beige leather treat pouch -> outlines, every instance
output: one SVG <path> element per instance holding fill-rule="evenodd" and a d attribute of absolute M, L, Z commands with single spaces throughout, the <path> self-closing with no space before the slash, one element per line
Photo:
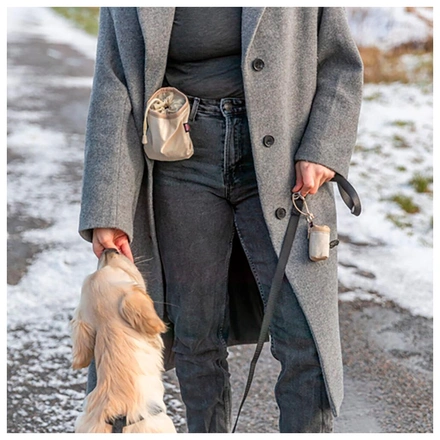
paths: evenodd
<path fill-rule="evenodd" d="M 176 161 L 190 158 L 194 154 L 193 146 L 189 131 L 190 129 L 188 122 L 190 111 L 190 107 L 188 97 L 177 89 L 172 87 L 165 87 L 156 91 L 147 102 L 144 118 L 142 143 L 147 157 L 154 160 L 165 161 Z"/>

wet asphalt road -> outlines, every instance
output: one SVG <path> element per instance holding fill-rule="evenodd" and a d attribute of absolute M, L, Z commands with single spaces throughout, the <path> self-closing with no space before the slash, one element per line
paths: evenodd
<path fill-rule="evenodd" d="M 335 422 L 335 432 L 342 433 L 425 433 L 433 431 L 432 320 L 413 316 L 387 300 L 379 303 L 357 301 L 340 303 L 340 320 L 345 371 L 345 397 L 340 416 Z M 63 309 L 53 316 L 51 322 L 9 327 L 8 368 L 7 428 L 9 433 L 72 432 L 85 390 L 85 372 L 71 372 L 70 367 L 70 341 L 65 324 L 71 318 L 72 309 Z M 94 62 L 68 45 L 51 43 L 39 37 L 21 43 L 16 39 L 8 45 L 8 68 L 26 70 L 29 80 L 36 75 L 83 77 L 92 76 Z M 46 117 L 39 121 L 40 125 L 75 136 L 74 148 L 82 148 L 90 87 L 57 87 L 55 83 L 50 90 L 46 87 L 37 100 L 16 100 L 8 98 L 8 123 L 10 114 L 31 111 L 36 102 L 45 109 Z M 257 367 L 253 385 L 239 423 L 238 432 L 277 432 L 278 410 L 272 393 L 279 369 L 266 346 Z M 50 220 L 22 215 L 18 205 L 8 210 L 7 282 L 11 285 L 18 284 L 37 254 L 46 250 L 45 246 L 26 241 L 23 237 L 25 231 L 49 228 Z M 235 415 L 245 384 L 249 362 L 253 353 L 253 346 L 231 348 L 230 365 Z M 186 432 L 184 409 L 174 371 L 165 374 L 167 406 L 179 432 Z M 63 178 L 70 181 L 75 198 L 79 201 L 82 165 L 79 160 L 65 164 Z M 28 160 L 8 147 L 7 164 Z M 53 353 L 41 353 L 41 339 L 46 339 L 45 350 L 56 347 Z"/>

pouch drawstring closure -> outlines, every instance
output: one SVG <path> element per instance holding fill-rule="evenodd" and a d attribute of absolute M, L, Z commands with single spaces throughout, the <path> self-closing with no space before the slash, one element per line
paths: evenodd
<path fill-rule="evenodd" d="M 142 144 L 146 145 L 148 143 L 146 134 L 148 126 L 147 119 L 148 121 L 148 114 L 152 106 L 154 111 L 161 113 L 176 113 L 181 108 L 185 101 L 179 97 L 175 99 L 175 93 L 170 93 L 165 99 L 161 99 L 157 97 L 153 99 L 149 102 L 145 111 L 143 123 L 143 129 Z"/>

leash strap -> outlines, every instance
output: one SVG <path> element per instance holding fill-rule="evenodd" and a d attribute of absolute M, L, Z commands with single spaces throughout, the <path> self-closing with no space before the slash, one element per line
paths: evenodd
<path fill-rule="evenodd" d="M 250 369 L 244 393 L 238 412 L 234 427 L 232 431 L 234 433 L 236 429 L 239 416 L 250 389 L 253 378 L 256 365 L 268 333 L 271 319 L 273 314 L 277 298 L 281 288 L 285 270 L 291 249 L 295 236 L 300 216 L 299 213 L 292 208 L 292 212 L 290 217 L 279 258 L 268 299 L 255 352 L 250 365 Z M 303 202 L 301 199 L 298 204 Z"/>
<path fill-rule="evenodd" d="M 274 312 L 276 301 L 280 292 L 285 270 L 296 233 L 300 215 L 298 210 L 292 207 L 291 215 L 282 245 L 278 262 L 273 279 L 260 331 L 259 337 L 253 357 L 251 361 L 248 377 L 243 397 L 239 407 L 235 423 L 232 432 L 235 433 L 239 417 L 243 406 L 250 390 L 257 362 L 262 350 L 268 334 L 271 320 Z M 337 183 L 341 197 L 353 215 L 359 216 L 361 212 L 361 205 L 359 197 L 352 185 L 340 174 L 335 174 L 335 177 L 331 180 Z M 296 201 L 297 209 L 302 210 L 303 200 L 299 199 Z"/>

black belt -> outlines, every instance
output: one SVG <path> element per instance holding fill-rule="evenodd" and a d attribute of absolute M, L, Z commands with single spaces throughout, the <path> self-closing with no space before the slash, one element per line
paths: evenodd
<path fill-rule="evenodd" d="M 292 207 L 292 211 L 282 245 L 278 262 L 272 282 L 259 336 L 254 355 L 251 361 L 248 377 L 244 393 L 232 432 L 235 432 L 241 411 L 250 389 L 256 365 L 264 344 L 267 339 L 270 324 L 274 311 L 277 298 L 281 288 L 285 270 L 292 246 L 296 233 L 300 215 L 298 211 Z M 359 216 L 361 212 L 361 205 L 359 197 L 352 185 L 340 174 L 336 174 L 332 180 L 337 183 L 340 194 L 344 202 L 350 210 L 353 215 Z M 299 209 L 302 209 L 302 201 L 300 198 L 296 203 Z"/>

